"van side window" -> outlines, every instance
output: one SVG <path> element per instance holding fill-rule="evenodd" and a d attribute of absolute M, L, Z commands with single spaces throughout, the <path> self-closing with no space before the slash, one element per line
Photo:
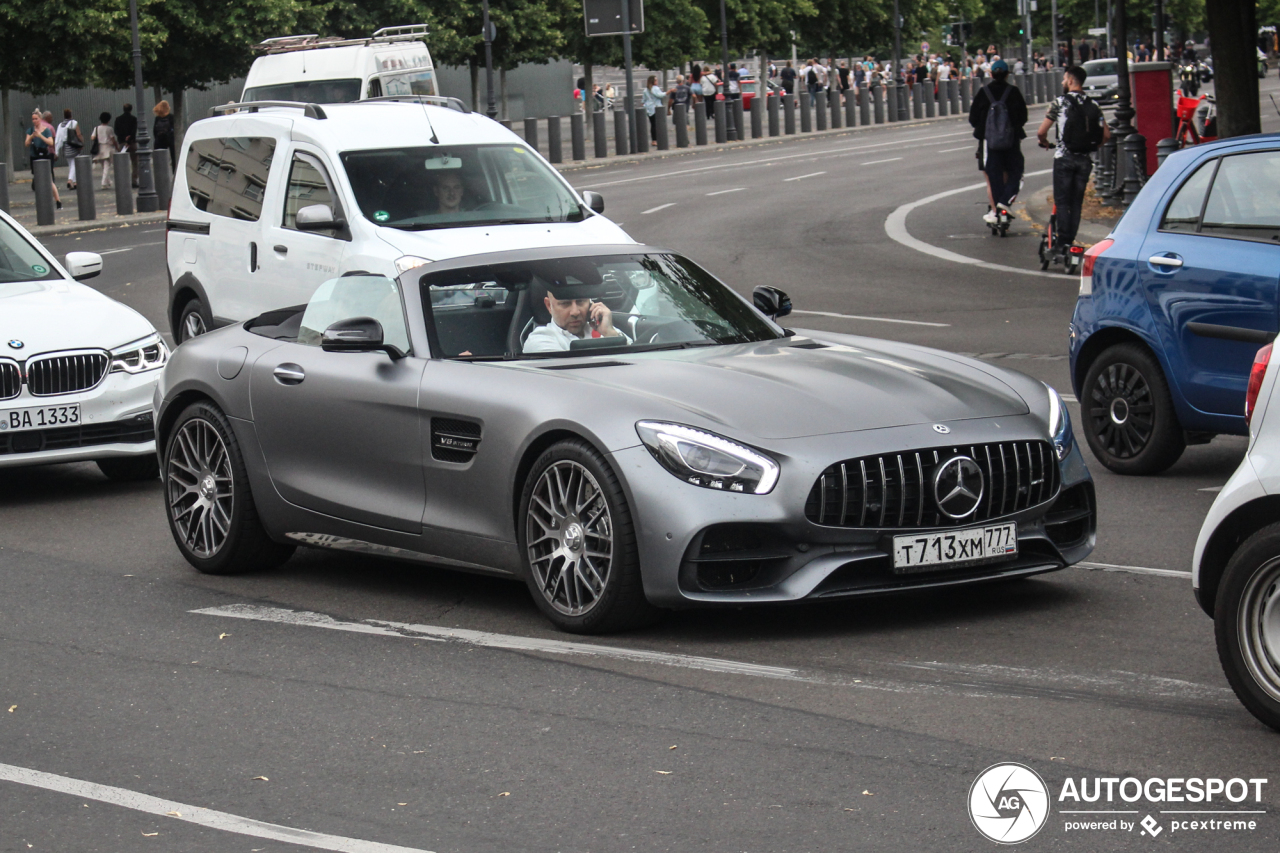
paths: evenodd
<path fill-rule="evenodd" d="M 286 194 L 282 227 L 297 231 L 295 222 L 297 213 L 300 209 L 314 205 L 328 205 L 337 217 L 342 217 L 342 208 L 334 192 L 326 171 L 320 162 L 313 156 L 297 151 L 292 158 Z M 335 236 L 334 231 L 318 232 L 327 236 Z"/>
<path fill-rule="evenodd" d="M 382 96 L 382 86 L 380 80 L 376 78 L 369 80 L 367 91 L 367 98 L 377 98 Z"/>
<path fill-rule="evenodd" d="M 199 209 L 216 215 L 256 222 L 261 216 L 263 199 L 269 178 L 276 139 L 269 137 L 236 137 L 232 138 L 197 140 L 191 144 L 187 162 L 187 183 L 193 204 Z"/>

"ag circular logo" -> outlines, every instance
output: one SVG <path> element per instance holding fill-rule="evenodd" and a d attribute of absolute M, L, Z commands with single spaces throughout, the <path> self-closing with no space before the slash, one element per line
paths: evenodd
<path fill-rule="evenodd" d="M 955 456 L 941 464 L 934 475 L 934 493 L 937 504 L 942 513 L 952 519 L 958 520 L 973 514 L 978 507 L 984 492 L 984 477 L 981 469 L 969 456 Z"/>
<path fill-rule="evenodd" d="M 1046 783 L 1033 769 L 1017 763 L 1001 763 L 989 767 L 976 778 L 969 792 L 968 808 L 972 823 L 979 832 L 991 841 L 1003 844 L 1021 843 L 1036 835 L 1046 822 L 1049 814 L 1050 798 Z"/>

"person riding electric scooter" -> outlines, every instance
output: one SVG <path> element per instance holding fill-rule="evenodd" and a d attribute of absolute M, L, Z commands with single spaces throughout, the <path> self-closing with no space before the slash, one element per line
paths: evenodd
<path fill-rule="evenodd" d="M 1026 102 L 1020 90 L 1008 81 L 1009 66 L 1002 58 L 991 63 L 990 70 L 993 79 L 974 96 L 969 116 L 974 135 L 979 141 L 977 156 L 980 170 L 987 175 L 990 208 L 983 218 L 992 231 L 1003 237 L 1013 217 L 1009 208 L 1015 199 L 1021 184 L 1025 164 L 1019 143 L 1026 136 L 1024 128 L 1028 115 Z"/>

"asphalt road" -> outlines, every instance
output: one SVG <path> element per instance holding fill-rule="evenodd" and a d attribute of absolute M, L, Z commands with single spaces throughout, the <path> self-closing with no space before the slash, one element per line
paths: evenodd
<path fill-rule="evenodd" d="M 977 773 L 999 761 L 1021 761 L 1041 773 L 1055 797 L 1067 777 L 1268 777 L 1280 743 L 1235 702 L 1216 661 L 1211 623 L 1196 607 L 1185 575 L 1076 568 L 1018 583 L 939 594 L 790 608 L 678 613 L 652 629 L 587 643 L 626 652 L 542 645 L 556 639 L 521 585 L 336 553 L 302 552 L 278 571 L 223 579 L 198 575 L 177 555 L 163 519 L 159 485 L 109 484 L 89 464 L 6 471 L 0 482 L 0 780 L 34 769 L 40 786 L 0 781 L 0 851 L 272 851 L 314 846 L 375 853 L 378 843 L 430 851 L 679 851 L 988 850 L 965 809 Z M 885 225 L 901 207 L 979 182 L 966 125 L 952 121 L 575 171 L 573 183 L 605 194 L 609 214 L 639 239 L 687 252 L 745 293 L 758 284 L 779 285 L 794 297 L 794 327 L 856 332 L 974 353 L 1068 391 L 1065 332 L 1077 291 L 1075 279 L 1014 272 L 1033 268 L 1036 239 L 1024 222 L 1004 241 L 985 236 L 981 190 L 947 194 L 898 216 L 899 235 L 997 267 L 959 263 L 892 240 Z M 1241 439 L 1215 439 L 1157 478 L 1118 479 L 1095 464 L 1101 524 L 1093 563 L 1186 573 L 1199 522 L 1244 451 Z M 50 249 L 110 252 L 97 286 L 166 328 L 163 232 L 151 225 L 49 239 Z M 1068 831 L 1061 804 L 1027 849 L 1112 850 L 1154 843 L 1139 831 Z M 1222 850 L 1273 850 L 1280 837 L 1273 786 L 1266 785 L 1255 831 L 1212 834 Z M 1166 831 L 1156 842 L 1194 851 L 1209 845 L 1203 834 Z M 1049 168 L 1048 156 L 1028 152 L 1028 172 Z M 441 640 L 439 628 L 487 633 Z M 68 778 L 120 790 L 78 788 Z M 1024 194 L 1049 180 L 1030 176 Z M 707 666 L 688 655 L 733 662 Z"/>

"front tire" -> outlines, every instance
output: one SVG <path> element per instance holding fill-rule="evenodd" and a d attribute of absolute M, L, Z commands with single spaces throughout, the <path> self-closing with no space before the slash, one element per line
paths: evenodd
<path fill-rule="evenodd" d="M 189 563 L 204 574 L 227 575 L 275 567 L 290 557 L 296 547 L 271 541 L 257 515 L 242 452 L 226 417 L 214 404 L 202 401 L 191 404 L 178 417 L 166 443 L 163 466 L 167 518 L 177 546 Z"/>
<path fill-rule="evenodd" d="M 1220 661 L 1231 687 L 1247 710 L 1272 729 L 1280 730 L 1280 522 L 1261 529 L 1242 544 L 1229 561 L 1220 582 L 1215 604 L 1215 633 Z"/>
<path fill-rule="evenodd" d="M 119 482 L 134 482 L 155 481 L 159 475 L 159 466 L 157 457 L 153 454 L 139 457 L 121 457 L 95 460 L 102 474 L 111 480 Z"/>
<path fill-rule="evenodd" d="M 601 454 L 583 440 L 565 440 L 552 445 L 535 461 L 524 487 L 520 505 L 519 534 L 528 587 L 541 611 L 560 629 L 571 633 L 594 634 L 618 631 L 652 622 L 660 613 L 644 598 L 637 545 L 631 513 L 617 478 Z"/>
<path fill-rule="evenodd" d="M 1086 438 L 1093 453 L 1104 466 L 1116 473 L 1130 475 L 1146 475 L 1160 473 L 1174 464 L 1186 449 L 1185 435 L 1176 414 L 1167 382 L 1156 360 L 1145 348 L 1133 343 L 1114 345 L 1100 354 L 1089 367 L 1084 384 L 1084 398 L 1081 402 Z"/>

